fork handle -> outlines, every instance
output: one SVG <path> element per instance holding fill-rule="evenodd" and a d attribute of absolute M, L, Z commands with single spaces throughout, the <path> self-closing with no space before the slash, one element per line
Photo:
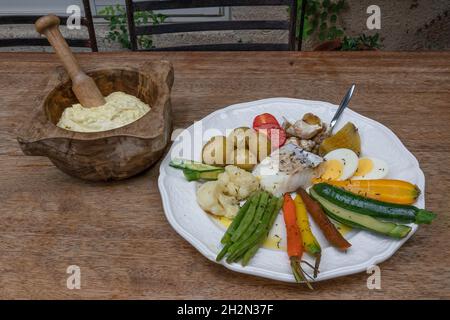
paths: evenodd
<path fill-rule="evenodd" d="M 352 84 L 352 85 L 348 90 L 346 94 L 342 100 L 337 110 L 330 123 L 329 129 L 328 129 L 330 133 L 331 133 L 339 118 L 347 106 L 351 99 L 355 88 L 355 84 Z"/>

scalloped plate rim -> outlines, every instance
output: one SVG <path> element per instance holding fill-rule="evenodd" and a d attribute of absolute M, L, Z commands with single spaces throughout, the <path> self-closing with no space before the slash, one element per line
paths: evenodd
<path fill-rule="evenodd" d="M 220 264 L 230 270 L 250 275 L 286 282 L 295 282 L 294 276 L 283 273 L 267 270 L 251 266 L 242 267 L 239 263 L 234 263 L 230 264 L 223 260 L 218 263 L 215 259 L 216 254 L 207 246 L 198 240 L 177 223 L 172 212 L 167 191 L 163 184 L 166 173 L 164 165 L 165 160 L 169 155 L 173 145 L 172 145 L 160 165 L 160 173 L 158 181 L 158 186 L 161 196 L 165 215 L 173 229 L 209 260 L 215 263 Z M 315 282 L 327 280 L 334 278 L 362 272 L 367 270 L 367 268 L 387 260 L 418 230 L 418 225 L 411 224 L 412 229 L 408 236 L 396 242 L 392 242 L 386 250 L 382 253 L 374 256 L 362 263 L 356 265 L 338 268 L 330 271 L 323 276 L 315 280 Z M 241 108 L 255 107 L 262 104 L 279 102 L 292 103 L 326 104 L 330 107 L 336 110 L 338 106 L 324 101 L 277 97 L 279 98 L 270 98 L 234 104 L 215 111 L 202 118 L 202 121 L 207 120 L 222 113 Z M 349 112 L 358 117 L 385 131 L 393 140 L 417 166 L 419 183 L 424 186 L 422 192 L 425 193 L 425 177 L 417 159 L 404 145 L 392 130 L 380 123 L 356 112 L 347 107 L 345 112 Z M 189 129 L 192 125 L 185 129 Z"/>

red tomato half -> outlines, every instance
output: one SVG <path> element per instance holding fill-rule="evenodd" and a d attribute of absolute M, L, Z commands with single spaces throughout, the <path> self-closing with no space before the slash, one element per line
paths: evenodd
<path fill-rule="evenodd" d="M 255 130 L 262 133 L 267 135 L 269 138 L 271 142 L 271 146 L 272 150 L 273 150 L 280 147 L 285 143 L 287 138 L 284 129 L 278 126 L 280 125 L 273 124 L 267 123 L 269 124 L 265 124 L 258 126 L 260 127 L 255 127 Z"/>
<path fill-rule="evenodd" d="M 281 128 L 280 124 L 274 116 L 268 113 L 264 113 L 255 117 L 254 121 L 253 122 L 253 128 L 256 129 L 256 128 L 261 126 L 262 125 L 270 124 L 274 124 L 279 128 Z"/>

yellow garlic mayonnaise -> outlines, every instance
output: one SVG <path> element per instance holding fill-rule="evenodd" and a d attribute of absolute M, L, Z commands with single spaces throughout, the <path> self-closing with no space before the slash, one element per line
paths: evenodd
<path fill-rule="evenodd" d="M 133 122 L 146 114 L 150 109 L 149 105 L 143 102 L 138 98 L 123 92 L 118 91 L 112 93 L 105 98 L 107 104 L 93 108 L 85 108 L 79 103 L 65 109 L 57 125 L 57 126 L 67 130 L 81 132 L 96 132 L 109 130 L 121 127 Z"/>

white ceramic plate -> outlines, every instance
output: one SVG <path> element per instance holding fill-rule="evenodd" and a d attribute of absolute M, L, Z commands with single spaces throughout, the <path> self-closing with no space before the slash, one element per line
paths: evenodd
<path fill-rule="evenodd" d="M 158 183 L 166 216 L 172 227 L 206 257 L 213 262 L 221 247 L 220 241 L 225 229 L 201 209 L 196 202 L 195 192 L 199 182 L 186 182 L 181 170 L 169 167 L 170 155 L 183 153 L 183 157 L 195 160 L 200 160 L 202 146 L 210 137 L 219 134 L 225 134 L 225 130 L 243 126 L 251 127 L 254 117 L 265 112 L 271 113 L 281 121 L 283 116 L 290 120 L 298 120 L 305 112 L 313 112 L 325 122 L 329 122 L 337 109 L 336 105 L 324 102 L 284 98 L 274 98 L 233 105 L 217 111 L 202 119 L 203 135 L 203 142 L 201 138 L 202 134 L 198 123 L 188 127 L 187 132 L 197 138 L 194 146 L 188 148 L 184 136 L 176 140 L 161 165 Z M 365 231 L 353 230 L 345 235 L 353 246 L 345 253 L 331 247 L 312 221 L 312 229 L 322 247 L 322 258 L 319 275 L 315 281 L 324 280 L 364 271 L 392 256 L 417 229 L 417 225 L 412 224 L 412 231 L 407 238 L 400 240 L 392 239 Z M 401 179 L 414 183 L 424 192 L 425 179 L 417 160 L 405 147 L 391 130 L 379 123 L 346 108 L 337 125 L 336 131 L 348 121 L 352 122 L 359 128 L 362 144 L 362 155 L 378 157 L 386 161 L 389 166 L 389 178 Z M 261 248 L 248 266 L 243 267 L 238 263 L 228 264 L 224 260 L 220 263 L 231 270 L 282 281 L 295 282 L 285 251 Z M 284 239 L 283 220 L 280 213 L 274 229 Z M 423 192 L 415 205 L 423 209 L 425 205 Z M 311 257 L 305 254 L 306 260 L 313 261 Z"/>

